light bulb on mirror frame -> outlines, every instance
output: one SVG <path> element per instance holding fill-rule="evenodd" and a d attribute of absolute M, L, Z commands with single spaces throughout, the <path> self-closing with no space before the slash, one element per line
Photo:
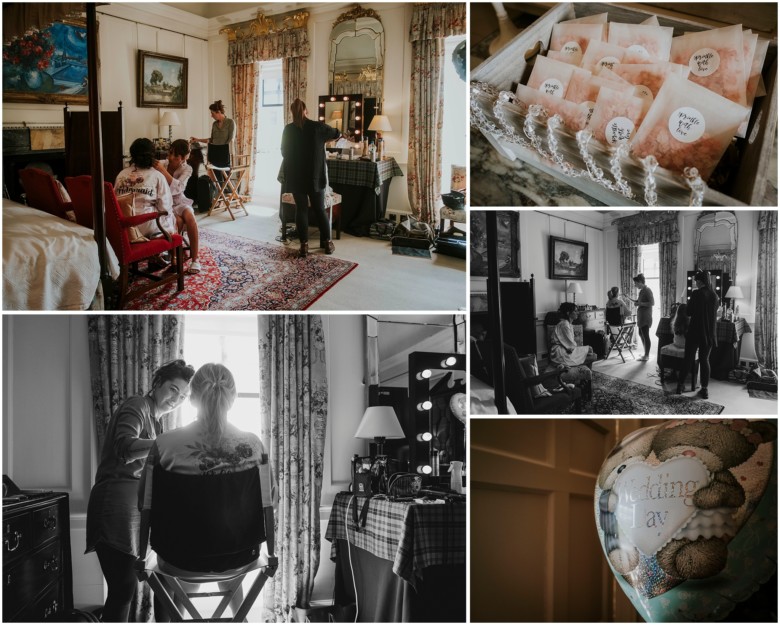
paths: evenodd
<path fill-rule="evenodd" d="M 432 472 L 432 468 L 430 465 L 426 464 L 424 465 L 418 465 L 417 469 L 417 473 L 420 473 L 426 475 L 430 475 Z"/>
<path fill-rule="evenodd" d="M 418 372 L 416 376 L 418 380 L 426 380 L 430 378 L 432 374 L 432 373 L 430 369 L 425 369 L 424 371 Z"/>
<path fill-rule="evenodd" d="M 429 399 L 424 401 L 417 404 L 417 410 L 420 411 L 427 411 L 431 409 L 432 407 L 432 403 Z"/>
<path fill-rule="evenodd" d="M 432 440 L 433 436 L 431 432 L 424 432 L 417 435 L 417 440 L 420 442 L 429 442 Z"/>
<path fill-rule="evenodd" d="M 450 356 L 441 362 L 441 366 L 442 368 L 446 368 L 454 366 L 456 364 L 457 360 L 454 356 Z"/>

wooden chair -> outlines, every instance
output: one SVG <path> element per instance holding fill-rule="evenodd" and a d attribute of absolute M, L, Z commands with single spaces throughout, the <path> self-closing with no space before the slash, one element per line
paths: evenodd
<path fill-rule="evenodd" d="M 177 280 L 177 293 L 184 289 L 184 265 L 182 255 L 183 238 L 178 234 L 171 234 L 166 231 L 159 218 L 166 213 L 146 213 L 127 218 L 123 217 L 112 184 L 107 182 L 104 184 L 105 196 L 105 216 L 107 237 L 117 257 L 120 267 L 119 290 L 116 308 L 122 308 L 125 303 L 151 290 Z M 148 271 L 141 271 L 138 266 L 140 261 L 147 260 L 169 251 L 176 253 L 176 273 L 158 275 Z M 162 236 L 145 242 L 131 243 L 128 231 L 130 227 L 137 226 L 155 219 Z M 131 292 L 129 290 L 130 274 L 147 278 L 149 282 Z"/>
<path fill-rule="evenodd" d="M 248 196 L 242 196 L 239 191 L 249 170 L 250 155 L 237 155 L 232 161 L 223 166 L 219 166 L 210 161 L 207 168 L 221 175 L 216 175 L 218 191 L 208 211 L 208 215 L 225 210 L 229 213 L 231 219 L 235 221 L 234 209 L 242 209 L 247 216 L 249 214 L 243 201 L 248 201 Z M 210 150 L 222 146 L 212 146 Z"/>
<path fill-rule="evenodd" d="M 685 348 L 676 347 L 672 342 L 660 348 L 660 358 L 658 363 L 660 379 L 663 386 L 665 378 L 665 370 L 668 368 L 677 372 L 678 390 L 682 392 L 689 371 L 691 376 L 691 391 L 696 390 L 696 383 L 698 376 L 698 369 L 699 363 L 697 354 L 692 363 L 690 371 L 685 370 Z"/>
<path fill-rule="evenodd" d="M 92 185 L 91 176 L 87 175 L 81 175 L 83 176 L 65 177 L 65 185 L 71 198 L 73 211 L 78 224 L 90 229 L 94 229 L 94 219 L 92 205 Z"/>
<path fill-rule="evenodd" d="M 52 175 L 40 169 L 30 167 L 19 170 L 19 175 L 25 191 L 27 206 L 38 209 L 63 219 L 70 220 L 68 214 L 72 209 L 72 203 L 64 201 L 56 181 Z"/>

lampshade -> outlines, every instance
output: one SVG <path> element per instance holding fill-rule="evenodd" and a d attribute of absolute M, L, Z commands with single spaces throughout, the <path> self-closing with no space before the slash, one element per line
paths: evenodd
<path fill-rule="evenodd" d="M 163 115 L 160 121 L 160 126 L 175 126 L 182 125 L 176 113 L 171 111 L 166 111 Z"/>
<path fill-rule="evenodd" d="M 395 410 L 390 406 L 373 406 L 366 409 L 358 428 L 355 434 L 355 438 L 371 439 L 378 438 L 398 439 L 406 437 L 396 415 Z"/>
<path fill-rule="evenodd" d="M 583 292 L 579 283 L 577 282 L 574 282 L 570 283 L 567 289 L 568 294 L 569 293 L 580 294 Z"/>
<path fill-rule="evenodd" d="M 333 120 L 339 120 L 343 118 L 343 111 L 339 110 L 334 110 L 331 116 L 332 121 Z"/>
<path fill-rule="evenodd" d="M 392 130 L 388 117 L 384 115 L 375 115 L 372 120 L 369 126 L 368 130 L 370 131 L 391 132 Z"/>
<path fill-rule="evenodd" d="M 725 297 L 728 299 L 740 299 L 744 298 L 743 292 L 739 286 L 733 285 L 729 289 Z"/>

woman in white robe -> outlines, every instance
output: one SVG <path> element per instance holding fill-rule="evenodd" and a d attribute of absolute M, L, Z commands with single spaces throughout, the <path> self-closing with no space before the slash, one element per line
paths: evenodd
<path fill-rule="evenodd" d="M 572 303 L 566 302 L 560 305 L 559 312 L 562 318 L 553 331 L 551 338 L 551 351 L 550 360 L 557 365 L 563 365 L 569 367 L 587 364 L 597 359 L 596 355 L 590 346 L 578 346 L 575 341 L 574 332 L 571 322 L 577 317 L 576 306 Z"/>

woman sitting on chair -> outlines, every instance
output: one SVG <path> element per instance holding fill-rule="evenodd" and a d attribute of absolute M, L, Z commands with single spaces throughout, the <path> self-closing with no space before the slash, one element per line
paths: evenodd
<path fill-rule="evenodd" d="M 576 305 L 569 302 L 563 302 L 558 310 L 561 319 L 552 332 L 550 339 L 551 344 L 550 357 L 551 364 L 559 368 L 569 369 L 561 375 L 561 380 L 567 383 L 578 384 L 582 387 L 584 401 L 589 401 L 591 394 L 591 385 L 592 373 L 589 367 L 597 358 L 591 346 L 578 346 L 575 341 L 572 323 L 577 317 Z"/>
<path fill-rule="evenodd" d="M 606 308 L 618 308 L 620 311 L 620 316 L 624 322 L 626 317 L 631 315 L 631 309 L 624 296 L 619 293 L 619 288 L 615 286 L 608 291 L 608 300 L 606 304 Z"/>
<path fill-rule="evenodd" d="M 677 307 L 672 323 L 672 328 L 674 333 L 673 344 L 676 347 L 684 350 L 686 345 L 686 335 L 688 331 L 690 323 L 690 319 L 687 313 L 687 304 L 683 303 Z M 683 393 L 683 388 L 687 374 L 684 366 L 678 373 L 677 395 Z M 692 382 L 695 384 L 695 380 Z"/>
<path fill-rule="evenodd" d="M 264 462 L 265 450 L 259 438 L 253 433 L 243 431 L 228 422 L 227 416 L 237 396 L 234 377 L 224 365 L 209 363 L 197 370 L 191 382 L 191 402 L 197 409 L 197 420 L 190 425 L 167 432 L 157 438 L 149 453 L 139 490 L 139 507 L 142 511 L 141 534 L 142 554 L 146 553 L 151 515 L 154 468 L 158 465 L 169 472 L 190 475 L 211 475 L 241 472 L 260 466 Z M 163 561 L 158 555 L 158 565 L 175 575 L 181 573 L 180 569 Z M 239 592 L 231 603 L 234 614 L 243 597 Z M 271 494 L 274 500 L 275 485 Z M 259 500 L 256 505 L 263 506 Z"/>

